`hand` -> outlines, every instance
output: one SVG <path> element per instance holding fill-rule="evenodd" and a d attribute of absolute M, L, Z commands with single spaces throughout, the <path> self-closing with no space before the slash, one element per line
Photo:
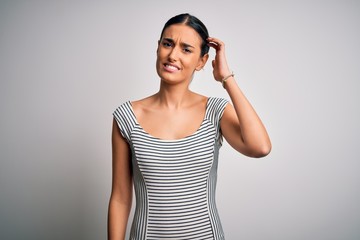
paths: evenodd
<path fill-rule="evenodd" d="M 220 81 L 225 77 L 231 74 L 231 72 L 228 66 L 225 55 L 225 46 L 223 42 L 218 39 L 210 37 L 206 40 L 208 40 L 208 45 L 213 48 L 215 49 L 216 53 L 215 60 L 212 60 L 213 72 L 214 77 L 216 81 Z"/>

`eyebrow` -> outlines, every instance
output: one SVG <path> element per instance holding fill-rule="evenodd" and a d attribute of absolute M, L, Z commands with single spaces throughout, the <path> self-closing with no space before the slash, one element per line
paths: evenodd
<path fill-rule="evenodd" d="M 188 47 L 195 48 L 195 47 L 189 44 L 185 43 L 182 42 L 181 45 L 185 47 Z M 170 38 L 164 38 L 162 39 L 171 43 L 174 43 L 174 40 Z"/>

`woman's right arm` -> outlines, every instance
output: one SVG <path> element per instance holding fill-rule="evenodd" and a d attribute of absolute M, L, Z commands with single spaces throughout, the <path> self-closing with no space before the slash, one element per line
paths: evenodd
<path fill-rule="evenodd" d="M 121 240 L 125 239 L 125 236 L 129 214 L 131 209 L 132 201 L 132 188 L 133 184 L 131 166 L 131 152 L 128 144 L 121 134 L 115 119 L 113 120 L 112 139 L 112 189 L 109 203 L 108 214 L 108 240 Z"/>

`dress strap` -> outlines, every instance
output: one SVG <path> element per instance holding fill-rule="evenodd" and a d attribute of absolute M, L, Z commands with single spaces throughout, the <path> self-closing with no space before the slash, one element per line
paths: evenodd
<path fill-rule="evenodd" d="M 219 123 L 223 114 L 225 108 L 228 102 L 229 101 L 223 98 L 213 97 L 209 97 L 207 105 L 206 114 L 206 118 L 214 124 L 214 126 L 217 126 Z"/>
<path fill-rule="evenodd" d="M 120 132 L 125 139 L 130 143 L 131 141 L 131 133 L 133 129 L 136 124 L 136 118 L 132 109 L 131 103 L 132 102 L 128 101 L 119 106 L 113 113 L 114 118 L 116 121 L 120 130 Z"/>
<path fill-rule="evenodd" d="M 226 106 L 227 106 L 228 100 L 227 100 L 223 98 L 213 97 L 209 97 L 206 112 L 206 119 L 208 119 L 213 125 L 216 130 L 217 134 L 216 139 L 219 144 L 222 145 L 223 140 L 220 125 L 220 121 Z"/>

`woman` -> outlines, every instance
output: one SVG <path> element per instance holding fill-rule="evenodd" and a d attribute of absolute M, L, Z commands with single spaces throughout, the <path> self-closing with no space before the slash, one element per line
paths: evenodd
<path fill-rule="evenodd" d="M 218 39 L 210 37 L 204 24 L 194 16 L 187 14 L 181 14 L 172 18 L 165 24 L 158 43 L 156 67 L 160 80 L 160 90 L 155 94 L 141 100 L 125 103 L 115 110 L 114 115 L 112 139 L 113 155 L 113 178 L 108 217 L 108 239 L 124 239 L 132 200 L 132 188 L 134 183 L 136 198 L 136 207 L 130 235 L 130 239 L 225 239 L 215 204 L 215 192 L 218 152 L 221 145 L 223 136 L 234 149 L 243 154 L 252 157 L 262 157 L 267 155 L 271 148 L 270 140 L 265 128 L 254 110 L 238 86 L 226 62 L 224 43 Z M 208 52 L 210 47 L 215 49 L 216 55 L 212 62 L 214 79 L 220 81 L 231 99 L 232 104 L 221 98 L 203 96 L 189 90 L 189 85 L 193 77 L 194 72 L 203 69 L 208 59 Z"/>

